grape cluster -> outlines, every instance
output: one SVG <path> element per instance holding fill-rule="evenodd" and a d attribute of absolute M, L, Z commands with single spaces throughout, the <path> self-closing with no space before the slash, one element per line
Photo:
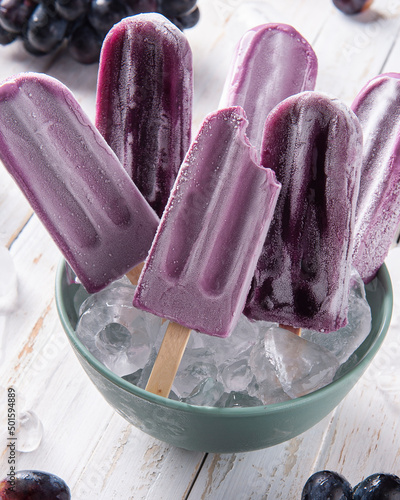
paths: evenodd
<path fill-rule="evenodd" d="M 400 478 L 396 475 L 384 473 L 376 473 L 369 476 L 360 482 L 353 488 L 347 480 L 342 476 L 332 471 L 325 470 L 314 473 L 307 481 L 302 492 L 301 500 L 325 500 L 329 499 L 344 500 L 400 500 Z"/>
<path fill-rule="evenodd" d="M 197 24 L 200 14 L 196 0 L 0 0 L 0 45 L 6 45 L 17 39 L 22 39 L 26 51 L 37 56 L 51 53 L 60 48 L 64 43 L 73 58 L 83 64 L 90 64 L 98 61 L 102 43 L 106 35 L 113 25 L 125 17 L 141 13 L 152 12 L 158 12 L 166 17 L 182 30 L 190 28 Z"/>

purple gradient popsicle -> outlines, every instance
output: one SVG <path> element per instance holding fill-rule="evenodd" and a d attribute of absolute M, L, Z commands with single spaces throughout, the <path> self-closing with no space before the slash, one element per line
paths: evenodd
<path fill-rule="evenodd" d="M 265 24 L 254 28 L 245 33 L 236 48 L 235 55 L 227 76 L 220 103 L 221 108 L 229 106 L 241 106 L 245 110 L 249 123 L 247 134 L 250 141 L 256 149 L 260 151 L 265 121 L 270 111 L 280 102 L 291 95 L 307 90 L 314 90 L 317 76 L 317 58 L 310 44 L 291 26 L 284 24 Z"/>
<path fill-rule="evenodd" d="M 132 16 L 124 19 L 113 27 L 106 37 L 102 47 L 98 78 L 96 108 L 96 126 L 117 155 L 126 170 L 151 206 L 161 216 L 180 166 L 189 147 L 191 138 L 193 85 L 192 78 L 192 53 L 186 37 L 178 28 L 162 15 L 153 13 Z"/>
<path fill-rule="evenodd" d="M 266 122 L 261 158 L 263 164 L 274 170 L 278 181 L 282 183 L 282 189 L 262 254 L 258 263 L 251 289 L 244 312 L 250 319 L 277 322 L 281 324 L 327 332 L 336 330 L 346 324 L 356 202 L 358 193 L 362 150 L 362 135 L 360 125 L 354 113 L 337 99 L 315 92 L 305 92 L 291 97 L 279 104 L 271 113 Z"/>
<path fill-rule="evenodd" d="M 134 298 L 134 305 L 187 327 L 213 336 L 226 337 L 231 333 L 243 309 L 254 271 L 273 213 L 280 188 L 272 171 L 257 165 L 255 151 L 248 142 L 245 132 L 247 121 L 241 107 L 232 107 L 211 113 L 205 120 L 183 163 L 139 281 Z"/>
<path fill-rule="evenodd" d="M 364 282 L 368 283 L 375 277 L 378 270 L 383 263 L 396 236 L 396 232 L 400 223 L 400 74 L 391 73 L 380 75 L 371 80 L 358 94 L 352 105 L 352 109 L 358 117 L 362 127 L 364 139 L 363 160 L 360 183 L 360 191 L 357 204 L 354 253 L 353 251 L 354 266 L 359 272 Z"/>
<path fill-rule="evenodd" d="M 70 91 L 56 79 L 43 74 L 24 73 L 4 81 L 0 86 L 0 158 L 13 177 L 88 292 L 98 291 L 114 280 L 120 277 L 145 259 L 160 220 L 131 180 L 114 153 L 88 118 Z"/>

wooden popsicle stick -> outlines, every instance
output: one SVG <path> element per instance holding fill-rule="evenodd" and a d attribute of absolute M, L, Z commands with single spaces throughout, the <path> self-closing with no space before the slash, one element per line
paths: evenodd
<path fill-rule="evenodd" d="M 285 329 L 291 332 L 300 337 L 301 337 L 301 328 L 297 327 L 294 327 L 289 325 L 279 324 L 279 327 L 283 329 Z"/>
<path fill-rule="evenodd" d="M 138 282 L 138 280 L 144 265 L 144 262 L 142 262 L 126 273 L 126 277 L 129 279 L 132 284 L 136 286 Z"/>
<path fill-rule="evenodd" d="M 170 322 L 167 329 L 158 354 L 147 384 L 146 390 L 150 392 L 164 397 L 168 397 L 177 371 L 188 341 L 190 336 L 190 329 L 173 322 Z"/>

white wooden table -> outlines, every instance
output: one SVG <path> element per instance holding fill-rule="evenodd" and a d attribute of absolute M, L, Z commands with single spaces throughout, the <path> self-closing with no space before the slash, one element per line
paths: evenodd
<path fill-rule="evenodd" d="M 0 387 L 16 387 L 18 400 L 38 415 L 44 426 L 43 440 L 35 451 L 17 454 L 18 469 L 38 469 L 58 474 L 69 484 L 74 500 L 149 499 L 214 499 L 298 499 L 305 481 L 314 471 L 327 468 L 344 474 L 353 485 L 371 473 L 385 471 L 400 475 L 400 299 L 400 247 L 392 249 L 387 261 L 393 282 L 395 302 L 392 324 L 382 349 L 362 379 L 335 411 L 309 431 L 283 444 L 261 451 L 228 455 L 206 454 L 181 450 L 155 440 L 128 424 L 108 406 L 84 373 L 67 342 L 57 316 L 54 297 L 54 279 L 60 253 L 5 170 L 0 167 L 0 237 L 10 250 L 18 273 L 19 291 L 17 307 L 6 319 L 4 356 L 0 366 Z M 361 16 L 347 18 L 333 7 L 330 0 L 263 0 L 255 1 L 229 0 L 199 0 L 202 16 L 200 23 L 187 33 L 194 52 L 195 76 L 195 128 L 207 112 L 216 108 L 232 50 L 242 33 L 251 26 L 276 21 L 292 24 L 313 46 L 320 62 L 317 89 L 334 94 L 350 104 L 358 90 L 371 78 L 382 72 L 400 72 L 400 0 L 375 0 L 373 8 Z M 65 56 L 36 59 L 26 54 L 18 44 L 0 48 L 0 78 L 28 70 L 50 73 L 69 86 L 90 116 L 94 117 L 95 89 L 98 65 L 82 66 Z M 7 451 L 3 441 L 0 459 L 0 477 L 7 473 Z M 0 406 L 4 416 L 6 400 Z"/>

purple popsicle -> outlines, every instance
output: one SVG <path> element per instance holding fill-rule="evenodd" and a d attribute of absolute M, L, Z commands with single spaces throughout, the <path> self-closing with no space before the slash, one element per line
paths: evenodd
<path fill-rule="evenodd" d="M 364 138 L 363 160 L 360 183 L 360 191 L 357 204 L 354 253 L 353 253 L 354 265 L 366 283 L 372 280 L 383 263 L 394 240 L 400 221 L 400 74 L 391 73 L 380 75 L 370 81 L 360 92 L 352 104 L 352 108 L 360 120 Z"/>
<path fill-rule="evenodd" d="M 236 48 L 234 57 L 228 73 L 219 107 L 240 106 L 245 110 L 249 123 L 247 135 L 255 148 L 260 151 L 265 121 L 270 111 L 280 102 L 291 95 L 307 90 L 314 90 L 317 76 L 317 58 L 310 44 L 291 26 L 284 24 L 266 24 L 254 28 L 245 33 Z"/>
<path fill-rule="evenodd" d="M 191 137 L 193 84 L 192 79 L 192 53 L 186 37 L 178 28 L 162 15 L 154 13 L 133 16 L 124 19 L 113 27 L 104 41 L 101 53 L 98 80 L 96 110 L 96 125 L 148 202 L 161 217 L 177 173 L 190 144 Z"/>
<path fill-rule="evenodd" d="M 0 158 L 21 189 L 88 292 L 98 291 L 114 280 L 120 277 L 145 259 L 158 225 L 159 219 L 131 180 L 111 149 L 85 114 L 72 94 L 62 83 L 44 74 L 24 73 L 4 81 L 0 87 Z"/>
<path fill-rule="evenodd" d="M 259 260 L 251 289 L 244 312 L 250 319 L 277 322 L 281 324 L 327 332 L 336 330 L 347 324 L 347 312 L 355 211 L 359 186 L 362 149 L 362 135 L 360 125 L 354 113 L 338 100 L 316 92 L 305 92 L 286 99 L 273 110 L 266 121 L 262 153 L 262 163 L 275 171 L 277 179 L 283 186 L 262 254 Z"/>
<path fill-rule="evenodd" d="M 280 188 L 272 171 L 257 165 L 255 152 L 244 133 L 247 123 L 243 108 L 233 107 L 214 112 L 206 118 L 181 167 L 154 241 L 139 281 L 134 298 L 134 305 L 171 321 L 168 327 L 146 388 L 150 392 L 167 397 L 171 387 L 188 339 L 191 329 L 214 336 L 227 337 L 235 327 L 243 308 L 257 261 L 273 214 Z"/>
<path fill-rule="evenodd" d="M 280 188 L 272 171 L 256 164 L 255 152 L 248 142 L 244 132 L 247 124 L 243 110 L 237 106 L 212 113 L 206 118 L 183 163 L 137 287 L 133 305 L 208 335 L 227 337 L 234 327 L 242 311 L 258 257 L 265 239 Z"/>

